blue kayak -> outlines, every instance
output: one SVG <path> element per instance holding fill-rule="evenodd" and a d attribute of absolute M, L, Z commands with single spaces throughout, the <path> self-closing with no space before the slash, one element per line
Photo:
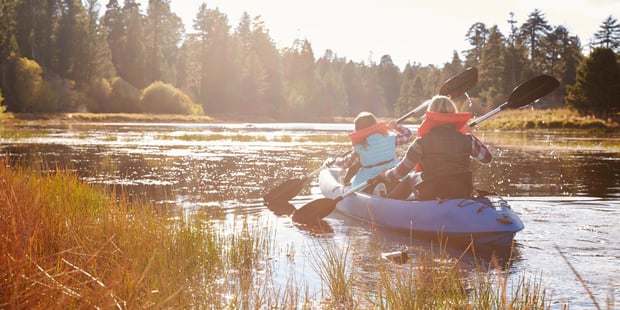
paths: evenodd
<path fill-rule="evenodd" d="M 449 241 L 453 239 L 462 241 L 467 240 L 476 244 L 482 244 L 495 247 L 510 247 L 517 232 L 524 228 L 522 221 L 505 200 L 500 197 L 481 197 L 473 199 L 457 199 L 424 201 L 408 200 L 397 200 L 374 195 L 359 191 L 347 196 L 336 204 L 336 211 L 356 219 L 369 222 L 376 226 L 410 233 L 416 236 L 438 236 Z M 338 177 L 341 172 L 341 168 L 331 168 L 322 170 L 319 176 L 320 190 L 325 197 L 334 199 L 351 189 L 339 182 Z"/>

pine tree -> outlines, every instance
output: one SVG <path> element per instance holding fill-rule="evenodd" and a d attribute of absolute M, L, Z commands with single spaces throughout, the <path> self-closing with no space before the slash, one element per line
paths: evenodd
<path fill-rule="evenodd" d="M 617 20 L 610 15 L 603 22 L 600 27 L 600 30 L 595 33 L 594 36 L 595 40 L 592 45 L 598 47 L 610 48 L 616 52 L 620 52 L 620 25 Z"/>
<path fill-rule="evenodd" d="M 598 117 L 603 118 L 614 117 L 620 110 L 620 65 L 614 52 L 608 48 L 595 48 L 586 59 L 582 61 L 577 70 L 576 84 L 567 86 L 567 95 L 565 99 L 568 104 L 576 109 L 583 115 L 592 114 Z"/>

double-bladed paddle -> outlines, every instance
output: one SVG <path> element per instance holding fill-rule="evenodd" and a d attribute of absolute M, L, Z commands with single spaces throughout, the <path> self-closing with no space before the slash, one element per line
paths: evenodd
<path fill-rule="evenodd" d="M 559 85 L 559 81 L 551 76 L 543 74 L 530 79 L 514 88 L 507 101 L 495 109 L 487 113 L 469 124 L 472 127 L 505 109 L 510 108 L 514 109 L 525 106 L 541 98 L 556 89 Z M 302 223 L 313 223 L 323 218 L 331 213 L 335 208 L 337 203 L 352 194 L 362 190 L 377 181 L 370 179 L 365 182 L 351 188 L 335 198 L 321 198 L 313 201 L 294 211 L 292 218 L 294 221 Z"/>
<path fill-rule="evenodd" d="M 290 206 L 287 202 L 298 194 L 302 190 L 305 183 L 311 180 L 319 174 L 321 170 L 331 165 L 331 163 L 325 162 L 316 170 L 307 175 L 303 176 L 299 178 L 286 181 L 269 191 L 263 198 L 264 201 L 268 208 L 274 212 L 280 214 L 286 213 L 290 211 Z M 464 93 L 476 84 L 478 79 L 478 70 L 475 68 L 468 68 L 468 69 L 450 78 L 443 83 L 439 91 L 439 95 L 445 95 L 454 98 Z M 412 115 L 425 111 L 431 100 L 427 100 L 416 108 L 399 118 L 397 122 L 401 122 Z M 353 150 L 350 149 L 337 155 L 335 158 L 345 156 Z"/>

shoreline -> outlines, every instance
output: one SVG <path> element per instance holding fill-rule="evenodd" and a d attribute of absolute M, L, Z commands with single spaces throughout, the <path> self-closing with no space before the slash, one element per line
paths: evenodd
<path fill-rule="evenodd" d="M 19 122 L 90 122 L 99 123 L 108 122 L 121 123 L 125 122 L 156 123 L 203 123 L 224 124 L 247 123 L 352 123 L 355 117 L 340 117 L 280 120 L 272 117 L 262 116 L 234 114 L 189 115 L 151 114 L 107 113 L 80 113 L 31 114 L 21 113 L 4 113 L 0 118 L 4 123 Z M 480 130 L 541 130 L 550 129 L 607 132 L 620 132 L 620 126 L 615 122 L 602 120 L 589 117 L 578 117 L 562 115 L 565 110 L 559 110 L 558 116 L 553 116 L 553 112 L 547 114 L 546 118 L 541 118 L 539 114 L 527 114 L 523 111 L 507 111 L 476 126 Z M 407 124 L 419 124 L 416 118 L 412 118 L 403 123 Z M 386 121 L 389 118 L 378 118 Z"/>

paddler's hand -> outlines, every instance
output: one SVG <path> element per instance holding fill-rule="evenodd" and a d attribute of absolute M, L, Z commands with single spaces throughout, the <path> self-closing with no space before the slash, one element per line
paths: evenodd
<path fill-rule="evenodd" d="M 336 159 L 334 159 L 330 157 L 331 158 L 327 158 L 323 163 L 324 166 L 326 167 L 330 167 L 334 164 L 335 160 Z"/>
<path fill-rule="evenodd" d="M 395 131 L 396 129 L 396 122 L 395 120 L 391 120 L 387 122 L 386 127 L 389 131 Z"/>
<path fill-rule="evenodd" d="M 385 182 L 385 172 L 389 169 L 383 169 L 378 175 L 374 177 L 369 179 L 369 183 L 371 183 L 373 184 Z"/>

